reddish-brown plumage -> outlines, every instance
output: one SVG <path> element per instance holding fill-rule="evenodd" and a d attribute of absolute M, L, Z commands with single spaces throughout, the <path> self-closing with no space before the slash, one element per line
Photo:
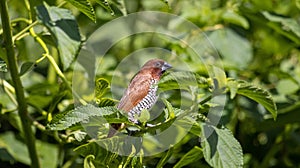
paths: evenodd
<path fill-rule="evenodd" d="M 145 63 L 137 74 L 133 78 L 125 91 L 123 96 L 120 101 L 117 107 L 121 110 L 128 113 L 128 117 L 131 122 L 137 123 L 138 121 L 133 117 L 139 114 L 144 109 L 149 109 L 153 106 L 156 101 L 157 97 L 156 96 L 157 84 L 161 76 L 165 71 L 172 67 L 168 63 L 163 60 L 159 59 L 153 59 Z M 112 127 L 109 132 L 108 137 L 112 137 L 121 126 L 121 124 L 112 124 Z"/>

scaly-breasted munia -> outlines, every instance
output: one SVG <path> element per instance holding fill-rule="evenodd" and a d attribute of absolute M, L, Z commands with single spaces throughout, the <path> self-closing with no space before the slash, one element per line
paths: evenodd
<path fill-rule="evenodd" d="M 157 99 L 157 94 L 156 96 L 157 88 L 157 84 L 161 77 L 164 72 L 168 69 L 172 67 L 172 66 L 163 60 L 159 59 L 152 59 L 145 63 L 137 74 L 134 76 L 120 101 L 117 107 L 119 109 L 122 111 L 127 112 L 129 121 L 135 123 L 139 123 L 135 117 L 135 116 L 139 116 L 142 110 L 146 109 L 150 109 L 155 103 Z M 111 137 L 115 134 L 122 124 L 112 124 L 107 137 Z"/>

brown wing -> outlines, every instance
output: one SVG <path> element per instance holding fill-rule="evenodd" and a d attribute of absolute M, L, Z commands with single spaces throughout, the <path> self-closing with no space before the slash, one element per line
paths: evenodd
<path fill-rule="evenodd" d="M 119 105 L 118 103 L 118 108 L 127 112 L 128 112 L 140 102 L 148 93 L 150 87 L 151 75 L 149 74 L 137 74 L 133 79 L 129 85 L 122 98 L 121 99 Z"/>

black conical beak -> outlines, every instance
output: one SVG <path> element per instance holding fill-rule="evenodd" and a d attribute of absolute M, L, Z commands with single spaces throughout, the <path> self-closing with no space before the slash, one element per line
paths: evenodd
<path fill-rule="evenodd" d="M 162 70 L 163 72 L 167 70 L 168 69 L 172 68 L 172 66 L 166 62 L 165 62 L 162 67 Z"/>

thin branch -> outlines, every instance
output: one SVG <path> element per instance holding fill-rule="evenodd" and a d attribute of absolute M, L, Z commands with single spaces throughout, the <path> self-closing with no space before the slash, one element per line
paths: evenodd
<path fill-rule="evenodd" d="M 67 87 L 80 102 L 82 105 L 86 105 L 87 103 L 74 91 L 73 90 L 71 86 L 63 73 L 60 69 L 53 57 L 51 56 L 48 48 L 47 47 L 46 43 L 34 32 L 33 28 L 29 28 L 31 29 L 29 30 L 32 36 L 33 37 L 34 37 L 36 41 L 40 44 L 44 51 L 43 57 L 47 57 L 48 60 L 55 70 L 57 74 L 63 81 L 66 85 Z"/>
<path fill-rule="evenodd" d="M 39 23 L 36 21 L 34 22 L 33 23 L 29 25 L 25 28 L 15 35 L 13 37 L 13 41 L 19 40 L 24 37 L 24 34 L 28 32 L 27 31 Z"/>
<path fill-rule="evenodd" d="M 0 84 L 1 82 L 4 88 L 4 90 L 11 100 L 17 107 L 18 103 L 15 98 L 14 96 L 15 92 L 15 90 L 13 86 L 12 86 L 5 80 L 0 79 Z"/>

